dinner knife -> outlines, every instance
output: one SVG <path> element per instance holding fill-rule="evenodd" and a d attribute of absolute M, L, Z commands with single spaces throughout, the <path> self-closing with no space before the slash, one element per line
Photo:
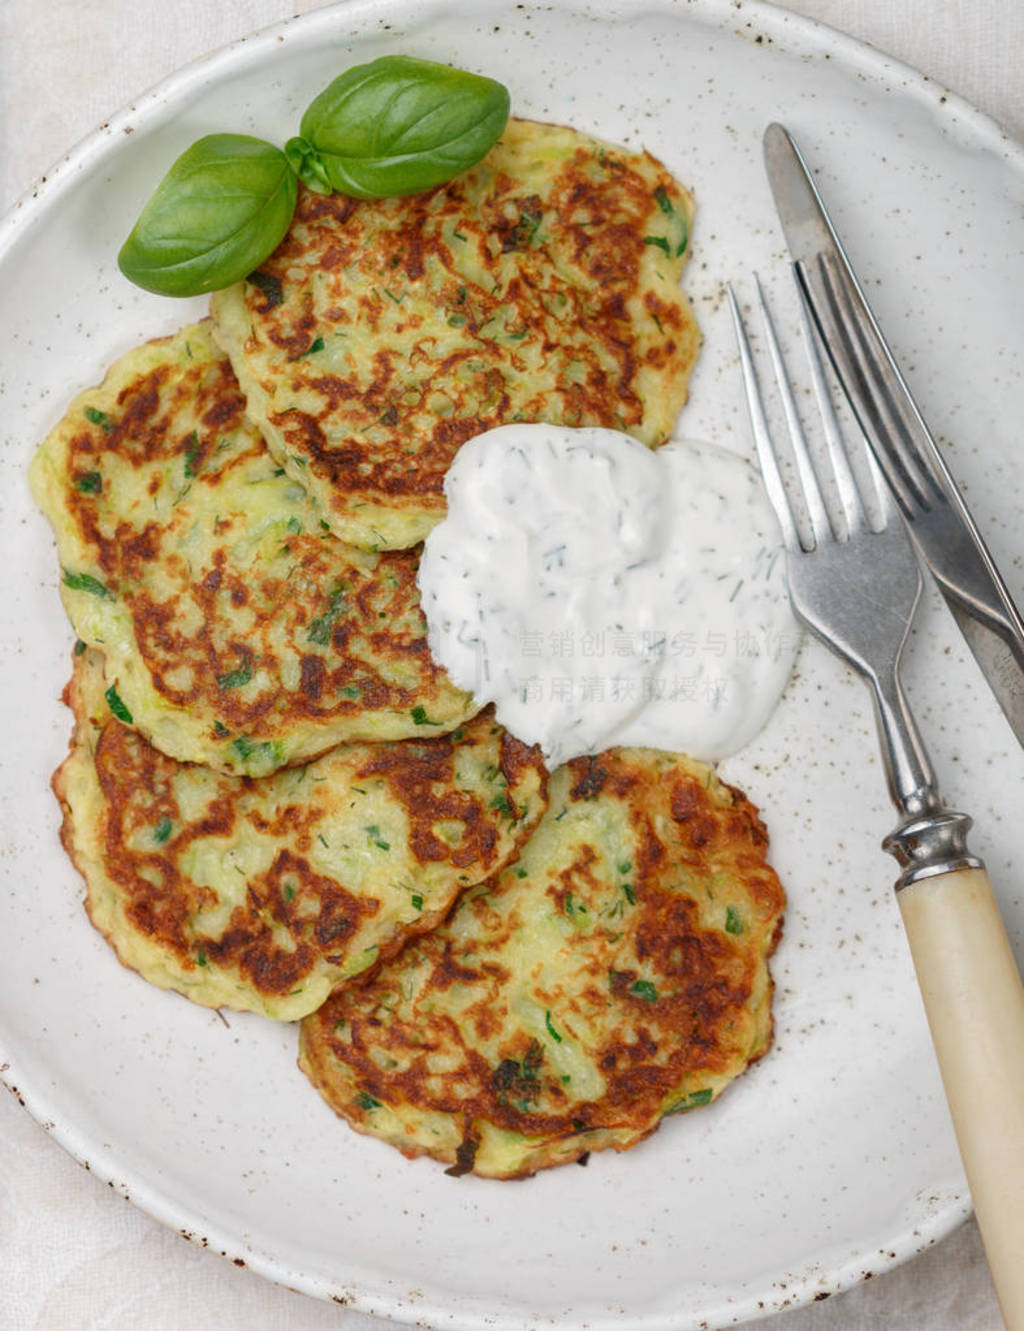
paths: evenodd
<path fill-rule="evenodd" d="M 933 576 L 1020 743 L 1024 746 L 1024 622 L 880 331 L 805 162 L 790 133 L 775 122 L 764 133 L 764 153 L 766 169 L 795 271 L 841 386 L 898 503 L 916 547 Z"/>

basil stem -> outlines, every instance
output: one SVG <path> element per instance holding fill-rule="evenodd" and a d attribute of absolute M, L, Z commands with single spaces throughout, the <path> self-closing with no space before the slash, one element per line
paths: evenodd
<path fill-rule="evenodd" d="M 446 182 L 476 163 L 496 143 L 508 120 L 510 105 L 508 90 L 494 80 L 429 61 L 403 56 L 385 56 L 368 64 L 353 67 L 336 79 L 310 104 L 301 121 L 300 136 L 286 144 L 287 157 L 305 186 L 322 193 L 330 189 L 360 198 L 382 198 L 419 193 Z"/>
<path fill-rule="evenodd" d="M 119 253 L 118 263 L 122 273 L 141 288 L 163 295 L 192 296 L 228 286 L 254 270 L 276 248 L 291 222 L 297 195 L 297 178 L 283 151 L 260 139 L 237 134 L 212 134 L 197 141 L 178 158 L 153 194 Z"/>

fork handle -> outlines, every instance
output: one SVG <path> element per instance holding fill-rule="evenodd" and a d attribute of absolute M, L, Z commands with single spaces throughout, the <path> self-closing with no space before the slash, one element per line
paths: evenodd
<path fill-rule="evenodd" d="M 964 1166 L 996 1291 L 1008 1331 L 1024 1331 L 1024 989 L 985 869 L 965 868 L 918 879 L 901 888 L 897 894 Z"/>

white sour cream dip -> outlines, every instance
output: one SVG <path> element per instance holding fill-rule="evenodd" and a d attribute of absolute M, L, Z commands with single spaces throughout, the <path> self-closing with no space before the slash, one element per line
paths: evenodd
<path fill-rule="evenodd" d="M 540 746 L 551 765 L 618 745 L 654 747 L 712 761 L 734 752 L 752 739 L 771 715 L 790 673 L 800 637 L 789 603 L 781 534 L 757 473 L 740 457 L 719 447 L 675 442 L 653 451 L 618 431 L 518 423 L 488 431 L 462 445 L 446 477 L 447 516 L 427 537 L 418 578 L 431 652 L 457 685 L 471 692 L 482 705 L 494 702 L 498 719 L 519 739 Z"/>

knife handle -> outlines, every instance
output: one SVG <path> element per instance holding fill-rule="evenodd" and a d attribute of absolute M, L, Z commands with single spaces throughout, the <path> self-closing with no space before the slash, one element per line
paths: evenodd
<path fill-rule="evenodd" d="M 918 879 L 901 888 L 897 894 L 968 1182 L 991 1273 L 1008 1331 L 1024 1331 L 1024 990 L 987 874 L 983 868 L 967 868 Z"/>

